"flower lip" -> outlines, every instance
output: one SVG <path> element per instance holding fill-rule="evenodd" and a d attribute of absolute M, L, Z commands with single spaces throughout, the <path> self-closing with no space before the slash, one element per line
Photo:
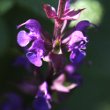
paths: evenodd
<path fill-rule="evenodd" d="M 84 21 L 80 21 L 75 27 L 75 29 L 81 31 L 85 34 L 88 27 L 93 26 L 95 25 L 86 20 L 82 20 Z"/>
<path fill-rule="evenodd" d="M 36 53 L 30 52 L 29 51 L 26 55 L 29 61 L 33 64 L 38 67 L 41 67 L 42 65 L 42 61 L 40 56 L 35 54 Z"/>
<path fill-rule="evenodd" d="M 26 26 L 27 30 L 29 27 L 35 27 L 35 28 L 40 30 L 41 29 L 41 25 L 40 24 L 37 20 L 33 19 L 30 19 L 25 22 L 17 26 L 17 29 L 21 28 L 22 26 Z"/>
<path fill-rule="evenodd" d="M 75 65 L 76 65 L 82 62 L 82 61 L 85 57 L 86 56 L 86 52 L 81 50 L 75 49 L 77 50 L 73 50 L 70 55 L 70 61 Z"/>
<path fill-rule="evenodd" d="M 85 42 L 87 42 L 87 38 L 85 37 L 81 31 L 74 31 L 70 36 L 69 35 L 67 39 L 69 40 L 67 43 L 67 44 L 70 49 L 68 50 L 71 50 L 73 48 L 77 47 L 77 48 L 82 45 L 84 45 Z"/>
<path fill-rule="evenodd" d="M 28 32 L 27 32 L 23 30 L 18 33 L 17 37 L 17 41 L 20 46 L 23 47 L 27 46 L 31 40 L 35 40 L 39 38 L 41 38 L 41 28 L 40 24 L 37 20 L 31 19 L 30 19 L 25 22 L 17 26 L 18 29 L 23 26 L 26 26 L 24 27 L 30 31 Z"/>
<path fill-rule="evenodd" d="M 20 31 L 17 36 L 17 40 L 18 44 L 22 47 L 24 47 L 29 44 L 29 43 L 31 40 L 30 36 L 27 34 L 29 33 L 27 33 L 23 30 L 24 31 Z"/>
<path fill-rule="evenodd" d="M 33 64 L 38 67 L 42 66 L 42 59 L 45 55 L 45 51 L 44 42 L 42 39 L 38 39 L 34 41 L 31 46 L 28 50 L 28 51 L 26 55 L 29 61 Z"/>

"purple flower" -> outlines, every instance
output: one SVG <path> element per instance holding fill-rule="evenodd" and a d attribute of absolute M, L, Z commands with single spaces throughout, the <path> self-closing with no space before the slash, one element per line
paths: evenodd
<path fill-rule="evenodd" d="M 70 56 L 70 60 L 71 60 L 73 64 L 77 64 L 81 62 L 79 61 L 83 61 L 82 60 L 86 54 L 84 50 L 86 49 L 86 44 L 88 41 L 87 42 L 87 37 L 85 37 L 81 31 L 76 31 L 78 30 L 75 31 L 66 38 L 63 42 L 63 43 L 66 42 L 68 47 L 68 51 L 72 52 L 71 53 Z"/>
<path fill-rule="evenodd" d="M 44 94 L 40 95 L 37 97 L 36 98 L 33 102 L 33 106 L 34 110 L 49 110 L 48 104 L 44 96 L 42 95 Z"/>
<path fill-rule="evenodd" d="M 27 32 L 24 30 L 20 31 L 17 36 L 17 41 L 20 46 L 23 47 L 28 46 L 26 45 L 30 43 L 29 42 L 35 39 L 41 38 L 41 27 L 38 21 L 33 19 L 30 19 L 25 22 L 17 26 L 17 28 L 19 28 L 23 26 L 25 26 L 26 30 L 27 28 L 29 32 Z"/>
<path fill-rule="evenodd" d="M 38 21 L 37 21 L 33 19 L 29 19 L 31 20 L 27 20 L 26 22 L 19 25 L 18 26 L 19 29 L 21 26 L 25 26 L 26 30 L 27 28 L 29 32 L 27 32 L 23 30 L 18 33 L 17 37 L 17 41 L 20 46 L 23 47 L 27 46 L 30 42 L 31 40 L 32 42 L 32 43 L 31 47 L 27 49 L 27 53 L 26 55 L 30 62 L 36 66 L 38 67 L 42 66 L 42 60 L 41 60 L 44 56 L 45 49 L 44 45 L 44 41 L 41 37 L 41 27 Z"/>
<path fill-rule="evenodd" d="M 68 51 L 70 51 L 71 52 L 70 57 L 70 61 L 74 64 L 78 64 L 83 60 L 86 55 L 86 52 L 84 50 L 86 49 L 86 45 L 88 42 L 88 40 L 86 34 L 86 29 L 92 24 L 88 21 L 82 21 L 80 22 L 76 25 L 76 26 L 74 31 L 65 39 L 64 39 L 62 43 L 66 43 L 67 47 L 68 47 Z"/>
<path fill-rule="evenodd" d="M 51 109 L 51 105 L 50 105 L 49 101 L 51 98 L 51 97 L 48 93 L 47 82 L 43 82 L 39 87 L 39 89 L 34 101 L 33 102 L 33 106 L 34 110 L 47 110 Z"/>
<path fill-rule="evenodd" d="M 49 109 L 48 103 L 45 97 L 44 98 L 44 94 L 40 91 L 39 91 L 36 97 L 33 102 L 33 105 L 32 105 L 34 109 L 35 110 L 49 110 L 50 108 Z"/>
<path fill-rule="evenodd" d="M 38 39 L 34 41 L 32 45 L 28 50 L 27 54 L 26 55 L 29 61 L 33 64 L 38 67 L 42 66 L 42 62 L 41 58 L 45 57 L 44 56 L 45 49 L 44 46 L 44 41 L 42 39 Z"/>

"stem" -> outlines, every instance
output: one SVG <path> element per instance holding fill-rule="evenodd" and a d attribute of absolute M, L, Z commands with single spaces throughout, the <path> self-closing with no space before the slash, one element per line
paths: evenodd
<path fill-rule="evenodd" d="M 57 13 L 58 14 L 58 18 L 61 18 L 64 11 L 65 7 L 66 0 L 59 0 L 58 8 Z"/>
<path fill-rule="evenodd" d="M 60 19 L 62 16 L 64 12 L 66 0 L 59 0 L 58 9 L 57 11 L 58 19 L 55 19 L 54 33 L 55 38 L 61 38 L 61 30 L 63 25 L 63 21 Z"/>

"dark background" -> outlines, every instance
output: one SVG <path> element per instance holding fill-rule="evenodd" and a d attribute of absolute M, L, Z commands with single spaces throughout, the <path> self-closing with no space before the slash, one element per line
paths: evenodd
<path fill-rule="evenodd" d="M 92 17 L 93 22 L 97 25 L 98 29 L 90 29 L 88 33 L 89 39 L 90 41 L 88 45 L 87 52 L 87 57 L 86 57 L 84 65 L 81 67 L 80 74 L 82 74 L 84 81 L 83 85 L 79 88 L 74 90 L 70 96 L 64 101 L 56 106 L 55 105 L 55 110 L 106 110 L 110 110 L 110 48 L 110 1 L 108 0 L 82 0 L 84 3 L 90 1 L 87 5 L 92 9 L 91 13 L 85 14 L 84 18 L 86 19 L 86 15 L 88 19 Z M 24 53 L 22 49 L 18 46 L 16 40 L 17 32 L 16 26 L 21 23 L 31 18 L 34 18 L 38 20 L 46 31 L 51 33 L 52 35 L 53 24 L 51 20 L 47 19 L 44 12 L 43 11 L 42 6 L 44 3 L 48 3 L 56 7 L 57 5 L 58 0 L 0 0 L 0 93 L 1 95 L 10 92 L 15 92 L 18 94 L 22 94 L 27 100 L 31 102 L 31 95 L 26 94 L 21 92 L 16 86 L 16 84 L 22 80 L 24 78 L 28 76 L 31 76 L 30 72 L 26 72 L 28 71 L 22 68 L 24 67 L 15 67 L 14 62 L 17 57 L 23 55 Z M 97 10 L 98 6 L 94 4 L 92 7 L 90 5 L 95 1 L 96 1 L 100 4 L 100 8 L 102 8 Z M 100 18 L 97 22 L 96 18 L 98 17 Z M 76 2 L 76 4 L 78 4 L 78 0 Z M 99 13 L 102 13 L 101 17 Z"/>

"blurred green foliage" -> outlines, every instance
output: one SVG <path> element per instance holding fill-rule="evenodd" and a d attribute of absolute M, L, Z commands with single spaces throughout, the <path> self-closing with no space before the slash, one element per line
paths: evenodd
<path fill-rule="evenodd" d="M 109 13 L 110 8 L 109 3 L 110 5 L 110 1 L 100 0 L 78 0 L 75 2 L 75 6 L 81 6 L 81 2 L 83 5 L 85 1 L 88 3 L 83 6 L 88 5 L 86 9 L 87 10 L 91 10 L 90 12 L 86 13 L 83 15 L 83 12 L 81 13 L 85 19 L 89 19 L 98 25 L 98 28 L 89 30 L 88 34 L 90 41 L 88 45 L 87 53 L 87 57 L 85 61 L 85 63 L 81 68 L 80 72 L 83 76 L 84 77 L 84 81 L 83 85 L 79 88 L 74 90 L 70 96 L 69 95 L 68 99 L 61 103 L 61 104 L 54 107 L 55 110 L 106 110 L 110 110 L 110 86 L 109 88 L 110 80 L 110 27 L 110 11 Z M 53 29 L 53 24 L 51 20 L 47 19 L 43 11 L 42 6 L 44 3 L 48 3 L 56 7 L 57 5 L 58 0 L 0 0 L 0 93 L 10 91 L 17 91 L 14 86 L 14 84 L 15 84 L 27 75 L 26 71 L 24 71 L 21 67 L 16 69 L 13 65 L 14 60 L 18 56 L 22 54 L 23 54 L 23 50 L 17 45 L 16 41 L 16 37 L 17 33 L 16 26 L 30 18 L 34 18 L 40 21 L 40 22 L 45 30 L 51 34 Z M 80 5 L 77 4 L 80 3 Z M 96 4 L 99 3 L 99 5 Z M 32 74 L 27 74 L 30 75 Z"/>
<path fill-rule="evenodd" d="M 71 7 L 75 9 L 81 9 L 85 8 L 85 9 L 81 14 L 79 19 L 74 23 L 74 21 L 70 24 L 70 28 L 71 27 L 75 26 L 73 25 L 82 20 L 88 20 L 93 23 L 97 25 L 101 22 L 103 15 L 104 11 L 103 6 L 98 0 L 81 0 L 77 1 L 77 2 L 72 4 Z"/>
<path fill-rule="evenodd" d="M 12 7 L 14 4 L 14 0 L 1 0 L 0 3 L 0 15 L 1 15 L 5 13 L 11 8 L 12 8 Z"/>

